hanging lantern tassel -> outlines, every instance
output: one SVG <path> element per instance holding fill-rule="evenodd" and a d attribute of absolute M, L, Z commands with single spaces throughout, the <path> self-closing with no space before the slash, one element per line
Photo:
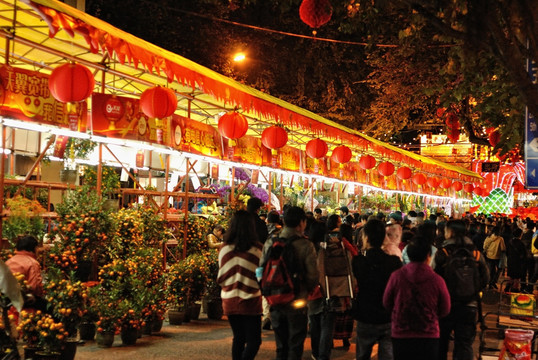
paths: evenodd
<path fill-rule="evenodd" d="M 234 152 L 235 152 L 234 148 L 237 144 L 235 140 L 231 139 L 229 139 L 228 142 L 228 159 L 232 160 L 234 156 Z"/>
<path fill-rule="evenodd" d="M 66 108 L 67 106 L 67 114 L 68 120 L 69 130 L 74 131 L 78 131 L 79 129 L 79 119 L 78 114 L 76 110 L 76 103 L 72 102 L 68 102 Z"/>
<path fill-rule="evenodd" d="M 156 133 L 156 139 L 158 144 L 162 144 L 163 142 L 163 134 L 162 123 L 163 123 L 162 119 L 156 118 L 155 117 Z"/>
<path fill-rule="evenodd" d="M 339 176 L 342 180 L 344 176 L 344 164 L 340 163 L 342 164 L 339 164 Z"/>
<path fill-rule="evenodd" d="M 278 153 L 277 149 L 271 149 L 272 159 L 272 167 L 276 168 L 278 165 Z"/>
<path fill-rule="evenodd" d="M 319 160 L 320 159 L 316 158 L 314 160 L 314 171 L 317 175 L 319 172 Z"/>

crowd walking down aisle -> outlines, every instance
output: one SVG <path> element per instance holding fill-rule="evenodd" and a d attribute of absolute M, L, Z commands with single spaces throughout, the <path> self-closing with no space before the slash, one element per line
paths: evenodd
<path fill-rule="evenodd" d="M 231 359 L 324 360 L 332 359 L 381 360 L 472 360 L 478 358 L 480 314 L 495 310 L 495 303 L 480 300 L 483 293 L 491 300 L 502 291 L 533 292 L 521 285 L 536 279 L 535 263 L 538 242 L 533 221 L 469 215 L 456 219 L 437 214 L 425 219 L 415 212 L 369 215 L 348 215 L 345 207 L 325 218 L 319 213 L 306 213 L 299 207 L 287 207 L 278 225 L 278 213 L 268 213 L 268 231 L 262 227 L 258 213 L 262 204 L 250 202 L 247 211 L 238 211 L 231 219 L 219 249 L 219 274 L 217 280 L 222 289 L 224 319 L 211 321 L 202 314 L 200 319 L 181 326 L 165 326 L 160 334 L 141 338 L 136 349 L 122 346 L 101 350 L 91 340 L 79 348 L 77 359 Z M 270 234 L 260 242 L 258 234 Z M 506 289 L 499 289 L 499 281 L 506 285 Z"/>

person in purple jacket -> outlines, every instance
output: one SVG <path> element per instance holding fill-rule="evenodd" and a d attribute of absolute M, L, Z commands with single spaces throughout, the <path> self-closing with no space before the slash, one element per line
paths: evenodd
<path fill-rule="evenodd" d="M 383 304 L 387 310 L 391 312 L 391 333 L 393 346 L 394 360 L 437 360 L 439 356 L 439 318 L 449 315 L 450 307 L 450 296 L 443 278 L 434 272 L 429 265 L 431 258 L 431 245 L 426 239 L 418 235 L 409 242 L 407 252 L 411 263 L 392 273 L 383 296 Z"/>

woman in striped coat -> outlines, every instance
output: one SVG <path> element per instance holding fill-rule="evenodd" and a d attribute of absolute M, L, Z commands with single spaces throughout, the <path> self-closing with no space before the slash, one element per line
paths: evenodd
<path fill-rule="evenodd" d="M 224 243 L 219 253 L 219 261 L 218 284 L 222 287 L 221 294 L 224 314 L 228 317 L 233 333 L 232 360 L 243 360 L 254 359 L 261 344 L 261 327 L 262 299 L 255 272 L 260 260 L 262 245 L 257 239 L 253 215 L 249 212 L 240 210 L 233 215 L 224 237 Z"/>

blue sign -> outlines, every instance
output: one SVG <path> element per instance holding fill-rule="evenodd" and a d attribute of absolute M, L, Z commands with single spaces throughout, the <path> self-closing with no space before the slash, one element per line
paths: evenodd
<path fill-rule="evenodd" d="M 537 121 L 533 115 L 529 111 L 527 106 L 525 112 L 525 146 L 524 150 L 525 156 L 525 168 L 526 188 L 531 189 L 538 189 L 538 126 Z M 527 59 L 527 71 L 534 84 L 537 84 L 538 72 L 538 67 L 532 59 Z"/>

